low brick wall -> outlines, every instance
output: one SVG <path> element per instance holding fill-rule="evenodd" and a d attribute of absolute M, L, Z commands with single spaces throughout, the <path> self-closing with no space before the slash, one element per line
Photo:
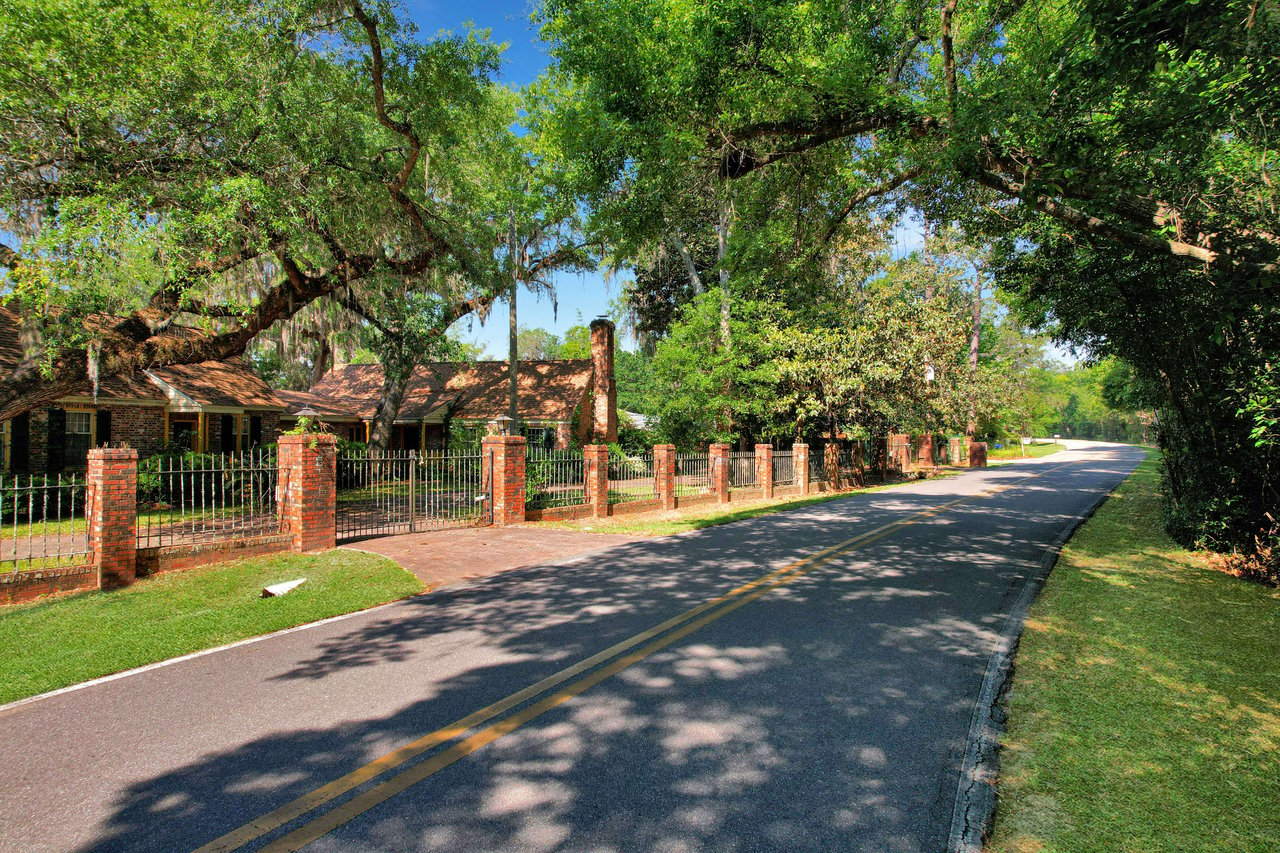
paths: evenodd
<path fill-rule="evenodd" d="M 760 500 L 764 498 L 764 491 L 762 487 L 758 486 L 736 487 L 728 489 L 728 501 Z"/>
<path fill-rule="evenodd" d="M 701 494 L 703 495 L 676 496 L 675 501 L 676 508 L 683 508 L 696 506 L 706 504 L 712 504 L 720 502 L 715 494 Z"/>
<path fill-rule="evenodd" d="M 142 548 L 137 549 L 137 576 L 145 576 L 167 571 L 192 568 L 216 563 L 292 550 L 293 538 L 291 534 L 279 534 L 240 539 L 205 543 Z"/>
<path fill-rule="evenodd" d="M 609 505 L 609 515 L 625 515 L 646 512 L 661 510 L 663 505 L 659 499 L 653 498 Z"/>
<path fill-rule="evenodd" d="M 574 520 L 592 517 L 592 507 L 586 503 L 576 505 L 552 507 L 537 509 L 526 509 L 524 519 L 528 522 Z"/>
<path fill-rule="evenodd" d="M 8 573 L 0 577 L 0 604 L 13 604 L 29 601 L 44 595 L 92 590 L 98 589 L 98 579 L 96 569 L 91 565 L 85 565 L 39 569 Z"/>

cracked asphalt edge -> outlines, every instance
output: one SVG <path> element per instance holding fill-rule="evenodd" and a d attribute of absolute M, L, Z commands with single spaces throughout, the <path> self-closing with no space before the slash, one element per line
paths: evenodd
<path fill-rule="evenodd" d="M 985 840 L 994 822 L 999 764 L 1000 737 L 1004 730 L 1006 697 L 1011 681 L 1015 657 L 1029 610 L 1059 558 L 1062 549 L 1075 533 L 1114 493 L 1132 475 L 1132 471 L 1076 518 L 1069 522 L 1045 550 L 1037 570 L 1025 583 L 1007 618 L 987 667 L 979 696 L 974 708 L 965 748 L 946 853 L 982 853 Z"/>

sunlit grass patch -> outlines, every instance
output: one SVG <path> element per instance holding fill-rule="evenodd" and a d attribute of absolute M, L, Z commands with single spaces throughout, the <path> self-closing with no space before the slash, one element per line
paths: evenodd
<path fill-rule="evenodd" d="M 421 592 L 425 587 L 418 579 L 387 558 L 350 550 L 335 550 L 315 555 L 280 554 L 161 574 L 116 591 L 86 593 L 0 608 L 0 704 L 146 664 L 395 600 Z M 263 586 L 302 577 L 308 581 L 285 596 L 260 599 Z"/>
<path fill-rule="evenodd" d="M 1156 460 L 1148 459 L 1069 544 L 1027 622 L 1010 697 L 995 831 L 988 849 L 994 853 L 1079 853 L 1123 851 L 1280 851 L 1280 665 L 1280 593 L 1214 572 L 1206 556 L 1178 549 L 1162 532 Z"/>

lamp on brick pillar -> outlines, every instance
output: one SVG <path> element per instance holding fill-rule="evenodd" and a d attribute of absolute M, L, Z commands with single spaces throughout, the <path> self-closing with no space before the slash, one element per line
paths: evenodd
<path fill-rule="evenodd" d="M 307 552 L 333 549 L 336 543 L 336 436 L 324 433 L 281 435 L 278 441 L 278 487 L 279 515 L 283 532 L 292 535 L 294 552 Z"/>
<path fill-rule="evenodd" d="M 87 460 L 87 542 L 91 563 L 97 572 L 99 589 L 129 585 L 136 579 L 136 493 L 137 451 L 129 448 L 104 448 L 89 449 Z"/>

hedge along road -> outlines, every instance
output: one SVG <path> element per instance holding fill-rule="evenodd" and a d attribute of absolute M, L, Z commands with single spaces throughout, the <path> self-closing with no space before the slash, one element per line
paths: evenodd
<path fill-rule="evenodd" d="M 667 539 L 631 543 L 574 562 L 507 573 L 390 606 L 0 711 L 0 850 L 553 850 L 945 850 L 970 726 L 990 656 L 1012 606 L 1056 535 L 1120 481 L 1143 455 L 1135 448 L 1093 445 L 1038 460 L 811 506 Z"/>

